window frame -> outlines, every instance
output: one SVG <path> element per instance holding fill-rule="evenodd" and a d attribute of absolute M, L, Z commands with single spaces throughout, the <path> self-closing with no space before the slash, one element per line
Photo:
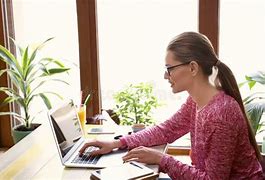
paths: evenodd
<path fill-rule="evenodd" d="M 219 20 L 220 22 L 219 13 L 220 5 L 219 0 L 199 0 L 199 32 L 206 35 L 212 43 L 213 46 L 217 55 L 218 55 L 219 49 Z"/>
<path fill-rule="evenodd" d="M 91 94 L 91 100 L 88 105 L 87 112 L 87 116 L 92 116 L 101 112 L 101 102 L 100 81 L 99 66 L 98 45 L 97 22 L 97 11 L 96 0 L 76 0 L 77 13 L 78 23 L 78 30 L 79 44 L 80 78 L 81 90 L 88 90 Z"/>
<path fill-rule="evenodd" d="M 9 37 L 13 38 L 15 37 L 14 28 L 13 17 L 13 13 L 12 0 L 1 0 L 0 5 L 1 12 L 0 17 L 0 41 L 1 45 L 2 45 L 14 53 L 15 51 L 14 45 L 11 43 Z M 14 144 L 12 139 L 11 132 L 12 120 L 11 116 L 0 116 L 0 147 L 10 147 Z M 6 74 L 5 74 L 0 77 L 0 84 L 6 86 L 11 86 L 9 82 L 11 82 L 10 81 Z M 10 105 L 6 105 L 0 108 L 0 111 L 10 111 L 11 108 L 14 112 L 16 108 L 11 103 Z M 4 62 L 0 61 L 0 69 L 4 69 L 6 68 L 6 64 Z M 7 96 L 3 93 L 0 93 L 0 99 L 3 99 Z"/>

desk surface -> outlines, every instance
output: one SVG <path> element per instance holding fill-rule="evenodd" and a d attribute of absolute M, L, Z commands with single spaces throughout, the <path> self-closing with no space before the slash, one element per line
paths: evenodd
<path fill-rule="evenodd" d="M 51 129 L 48 123 L 44 123 L 29 135 L 23 139 L 18 143 L 11 148 L 1 156 L 0 161 L 0 179 L 74 179 L 88 179 L 92 170 L 88 169 L 74 168 L 66 168 L 61 164 L 60 159 L 58 155 L 56 146 L 53 137 Z M 114 138 L 109 135 L 99 135 L 100 138 Z M 157 171 L 157 166 L 148 166 L 152 168 Z"/>

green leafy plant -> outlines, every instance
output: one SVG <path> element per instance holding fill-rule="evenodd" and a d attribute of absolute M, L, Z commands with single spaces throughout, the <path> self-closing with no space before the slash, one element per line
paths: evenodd
<path fill-rule="evenodd" d="M 243 100 L 245 106 L 246 112 L 251 122 L 251 124 L 255 134 L 260 132 L 262 131 L 261 129 L 263 125 L 264 127 L 264 122 L 261 122 L 261 119 L 265 111 L 265 92 L 255 92 L 250 95 Z M 265 72 L 259 71 L 249 76 L 245 76 L 246 81 L 242 83 L 239 84 L 240 87 L 244 85 L 244 84 L 248 84 L 250 91 L 257 83 L 263 86 L 265 86 Z"/>
<path fill-rule="evenodd" d="M 69 84 L 62 80 L 55 77 L 56 74 L 67 72 L 69 69 L 64 66 L 61 61 L 48 57 L 42 58 L 37 56 L 39 51 L 44 47 L 45 44 L 53 38 L 50 38 L 33 49 L 30 45 L 23 49 L 19 46 L 13 41 L 15 43 L 17 51 L 17 57 L 4 47 L 0 45 L 0 60 L 5 62 L 8 68 L 0 70 L 0 76 L 6 73 L 10 79 L 14 89 L 10 87 L 0 87 L 0 92 L 4 92 L 7 96 L 4 100 L 1 100 L 1 105 L 5 105 L 9 103 L 16 103 L 20 108 L 22 112 L 20 114 L 13 112 L 0 112 L 0 115 L 11 115 L 22 123 L 26 129 L 30 129 L 32 121 L 37 117 L 31 114 L 30 114 L 29 110 L 32 105 L 33 100 L 36 98 L 41 98 L 44 103 L 49 110 L 52 106 L 51 103 L 47 95 L 50 94 L 54 95 L 60 98 L 62 98 L 59 94 L 49 91 L 43 91 L 41 87 L 50 81 L 55 81 L 64 83 Z"/>
<path fill-rule="evenodd" d="M 160 106 L 161 105 L 158 101 L 157 97 L 153 95 L 153 86 L 149 83 L 138 83 L 140 84 L 133 85 L 131 84 L 120 91 L 114 94 L 114 99 L 116 103 L 116 107 L 114 109 L 118 116 L 121 121 L 121 124 L 126 125 L 139 124 L 139 123 L 147 125 L 153 124 L 154 120 L 152 116 L 152 110 Z"/>

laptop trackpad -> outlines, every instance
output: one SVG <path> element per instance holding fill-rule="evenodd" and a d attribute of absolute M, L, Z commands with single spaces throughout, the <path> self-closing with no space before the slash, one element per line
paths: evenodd
<path fill-rule="evenodd" d="M 122 157 L 126 154 L 128 150 L 122 150 L 118 149 L 108 154 L 104 154 L 99 160 L 97 164 L 98 165 L 104 167 L 119 165 L 123 164 L 123 162 Z"/>

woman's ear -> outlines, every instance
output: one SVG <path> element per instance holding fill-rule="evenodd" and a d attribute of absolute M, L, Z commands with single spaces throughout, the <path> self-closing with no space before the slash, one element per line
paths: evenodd
<path fill-rule="evenodd" d="M 197 62 L 195 61 L 191 61 L 190 64 L 190 71 L 192 76 L 196 76 L 199 70 L 199 66 Z"/>

